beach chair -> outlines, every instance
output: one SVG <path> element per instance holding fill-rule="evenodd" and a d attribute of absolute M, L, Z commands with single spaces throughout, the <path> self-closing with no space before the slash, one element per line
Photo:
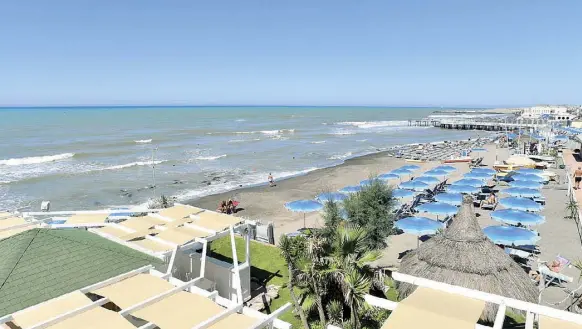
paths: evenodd
<path fill-rule="evenodd" d="M 545 283 L 545 287 L 547 287 L 554 283 L 558 284 L 560 286 L 564 283 L 569 282 L 573 282 L 573 278 L 565 275 L 561 271 L 566 267 L 570 266 L 571 262 L 567 259 L 559 255 L 555 259 L 560 265 L 557 271 L 550 270 L 547 264 L 549 262 L 542 262 L 538 261 L 538 272 L 543 276 Z"/>

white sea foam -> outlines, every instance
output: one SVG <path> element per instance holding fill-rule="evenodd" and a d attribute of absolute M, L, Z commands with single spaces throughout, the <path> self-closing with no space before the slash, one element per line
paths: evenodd
<path fill-rule="evenodd" d="M 345 135 L 352 135 L 356 134 L 356 132 L 348 130 L 338 130 L 328 133 L 331 135 L 336 135 L 340 136 Z"/>
<path fill-rule="evenodd" d="M 247 120 L 245 119 L 237 119 L 234 121 L 239 122 L 244 122 Z"/>
<path fill-rule="evenodd" d="M 321 144 L 326 143 L 326 141 L 312 141 L 311 144 Z"/>
<path fill-rule="evenodd" d="M 365 142 L 369 140 L 367 139 L 360 139 L 362 140 L 357 140 L 357 142 Z"/>
<path fill-rule="evenodd" d="M 20 158 L 16 158 L 4 160 L 0 160 L 0 165 L 13 166 L 26 165 L 44 163 L 48 162 L 52 162 L 69 158 L 71 158 L 76 154 L 72 153 L 63 153 L 63 154 L 44 156 L 30 157 Z"/>
<path fill-rule="evenodd" d="M 221 154 L 223 155 L 213 156 L 201 156 L 194 158 L 197 160 L 210 160 L 208 161 L 216 160 L 220 158 L 226 157 L 228 155 L 226 154 Z"/>
<path fill-rule="evenodd" d="M 293 134 L 295 131 L 295 129 L 280 129 L 276 130 L 269 130 L 255 131 L 251 131 L 233 132 L 236 134 L 261 134 L 268 135 L 289 134 Z"/>
<path fill-rule="evenodd" d="M 345 152 L 347 153 L 339 154 L 335 155 L 328 158 L 328 160 L 342 160 L 347 158 L 351 156 L 352 156 L 353 153 L 351 152 Z"/>
<path fill-rule="evenodd" d="M 150 166 L 160 164 L 166 162 L 166 160 L 160 160 L 156 161 L 139 161 L 126 164 L 119 165 L 107 167 L 100 170 L 114 170 L 123 169 L 136 166 Z"/>
<path fill-rule="evenodd" d="M 339 122 L 335 124 L 339 125 L 354 126 L 362 129 L 377 128 L 387 127 L 408 126 L 408 121 L 352 121 L 348 122 Z"/>
<path fill-rule="evenodd" d="M 152 141 L 152 139 L 148 139 L 144 140 L 135 140 L 135 143 L 141 144 L 146 143 L 151 143 Z"/>

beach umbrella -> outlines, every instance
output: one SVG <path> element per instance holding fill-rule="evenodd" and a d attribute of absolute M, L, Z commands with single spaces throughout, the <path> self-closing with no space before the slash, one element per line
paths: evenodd
<path fill-rule="evenodd" d="M 369 179 L 361 181 L 360 184 L 362 186 L 366 186 L 373 185 L 371 184 L 375 181 L 380 181 L 380 180 L 376 178 L 371 178 L 373 179 Z"/>
<path fill-rule="evenodd" d="M 439 202 L 434 203 L 426 203 L 421 205 L 415 208 L 420 212 L 424 212 L 432 214 L 439 216 L 448 216 L 456 214 L 458 212 L 458 208 L 452 205 L 445 203 Z"/>
<path fill-rule="evenodd" d="M 518 135 L 514 133 L 508 133 L 507 136 L 509 140 L 513 140 L 518 138 Z"/>
<path fill-rule="evenodd" d="M 422 176 L 415 178 L 415 181 L 419 181 L 423 182 L 427 184 L 437 184 L 441 182 L 438 178 L 430 176 Z"/>
<path fill-rule="evenodd" d="M 533 189 L 540 189 L 542 186 L 542 184 L 534 181 L 514 181 L 510 183 L 510 187 L 515 187 Z"/>
<path fill-rule="evenodd" d="M 476 187 L 480 187 L 486 184 L 484 181 L 479 179 L 464 178 L 452 183 L 451 185 L 464 185 Z"/>
<path fill-rule="evenodd" d="M 400 184 L 399 187 L 401 189 L 406 189 L 416 191 L 422 191 L 430 187 L 429 186 L 429 185 L 421 181 L 411 180 L 413 181 L 407 181 Z"/>
<path fill-rule="evenodd" d="M 343 188 L 339 190 L 339 192 L 344 193 L 355 193 L 360 192 L 362 188 L 360 187 L 362 186 L 349 186 L 343 187 Z"/>
<path fill-rule="evenodd" d="M 474 148 L 470 151 L 472 152 L 476 152 L 478 157 L 480 157 L 480 155 L 482 152 L 486 152 L 488 151 L 484 148 Z"/>
<path fill-rule="evenodd" d="M 490 168 L 476 168 L 471 171 L 472 172 L 476 172 L 489 174 L 493 176 L 494 175 L 497 173 L 496 171 Z"/>
<path fill-rule="evenodd" d="M 443 170 L 439 170 L 433 169 L 434 170 L 430 170 L 424 173 L 423 172 L 423 176 L 436 177 L 444 177 L 450 174 L 449 173 L 449 172 Z"/>
<path fill-rule="evenodd" d="M 511 178 L 515 181 L 530 181 L 539 183 L 543 183 L 545 180 L 543 177 L 535 174 L 526 174 L 518 173 L 511 176 Z"/>
<path fill-rule="evenodd" d="M 481 172 L 470 172 L 466 174 L 465 173 L 464 178 L 469 179 L 486 180 L 491 179 L 492 177 L 492 175 L 487 173 Z"/>
<path fill-rule="evenodd" d="M 394 189 L 392 192 L 393 197 L 398 198 L 404 198 L 413 196 L 415 194 L 412 190 L 404 189 Z"/>
<path fill-rule="evenodd" d="M 421 167 L 417 165 L 405 165 L 401 167 L 398 169 L 403 169 L 413 171 L 419 170 Z"/>
<path fill-rule="evenodd" d="M 491 242 L 484 234 L 473 211 L 472 200 L 471 196 L 464 196 L 463 203 L 451 224 L 440 234 L 436 235 L 405 255 L 400 262 L 398 272 L 416 277 L 420 277 L 435 281 L 494 294 L 502 292 L 504 296 L 537 304 L 538 296 L 537 286 L 531 283 L 531 279 L 516 262 L 506 255 L 503 250 Z M 492 323 L 496 317 L 498 306 L 487 303 L 481 316 L 483 321 Z M 397 286 L 399 297 L 404 299 L 417 289 L 417 285 L 401 282 Z"/>
<path fill-rule="evenodd" d="M 536 169 L 532 168 L 520 168 L 514 171 L 519 174 L 533 175 L 536 175 L 542 177 L 543 177 L 543 170 Z"/>
<path fill-rule="evenodd" d="M 323 208 L 323 204 L 313 200 L 296 200 L 298 201 L 294 201 L 286 203 L 285 206 L 287 209 L 293 212 L 302 212 L 304 215 L 304 228 L 305 226 L 305 214 L 308 212 L 312 212 L 319 211 Z"/>
<path fill-rule="evenodd" d="M 444 171 L 450 173 L 451 173 L 457 170 L 458 169 L 453 166 L 449 165 L 441 165 L 431 169 L 434 170 L 439 170 Z"/>
<path fill-rule="evenodd" d="M 323 193 L 319 194 L 316 198 L 316 200 L 323 203 L 324 202 L 334 201 L 335 202 L 342 202 L 346 199 L 348 198 L 345 194 L 338 192 L 326 192 L 328 193 Z"/>
<path fill-rule="evenodd" d="M 489 226 L 483 229 L 484 234 L 492 241 L 496 244 L 503 245 L 515 246 L 526 245 L 534 245 L 540 238 L 537 232 L 526 229 L 512 226 L 501 226 Z"/>
<path fill-rule="evenodd" d="M 383 181 L 395 179 L 399 179 L 400 177 L 401 176 L 396 174 L 390 173 L 385 173 L 387 174 L 382 174 L 377 177 L 378 179 Z"/>
<path fill-rule="evenodd" d="M 516 187 L 511 187 L 501 191 L 503 193 L 507 194 L 511 196 L 521 197 L 532 198 L 541 197 L 541 194 L 539 190 L 535 189 Z"/>
<path fill-rule="evenodd" d="M 492 219 L 504 223 L 512 225 L 525 225 L 523 226 L 537 225 L 541 224 L 545 222 L 545 217 L 541 215 L 535 213 L 527 212 L 519 210 L 507 209 L 497 210 L 490 213 Z"/>
<path fill-rule="evenodd" d="M 554 135 L 554 140 L 565 141 L 569 140 L 568 136 L 562 135 L 556 135 L 555 137 Z"/>
<path fill-rule="evenodd" d="M 395 227 L 405 232 L 406 233 L 415 235 L 419 237 L 424 235 L 435 234 L 439 229 L 443 229 L 444 225 L 437 221 L 424 217 L 408 217 L 398 220 L 394 225 Z M 417 248 L 419 244 L 419 239 L 417 239 Z"/>
<path fill-rule="evenodd" d="M 461 206 L 463 197 L 461 193 L 440 193 L 435 196 L 435 200 L 438 202 L 444 203 L 456 206 Z"/>
<path fill-rule="evenodd" d="M 390 172 L 392 174 L 396 174 L 400 176 L 407 175 L 411 175 L 414 170 L 412 170 L 404 168 L 398 168 L 400 169 L 396 169 Z"/>
<path fill-rule="evenodd" d="M 539 211 L 543 208 L 540 204 L 532 200 L 525 198 L 511 197 L 506 198 L 502 198 L 499 202 L 499 204 L 508 209 L 520 210 L 525 211 L 535 211 L 533 212 Z"/>
<path fill-rule="evenodd" d="M 467 185 L 451 185 L 446 188 L 447 192 L 452 193 L 475 194 L 480 192 L 479 191 L 481 190 L 480 187 L 476 187 Z"/>

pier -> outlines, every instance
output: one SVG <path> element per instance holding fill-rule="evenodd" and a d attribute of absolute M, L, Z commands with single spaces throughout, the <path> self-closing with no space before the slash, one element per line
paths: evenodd
<path fill-rule="evenodd" d="M 428 127 L 432 125 L 433 127 L 437 121 L 433 120 L 423 119 L 421 120 L 408 120 L 408 126 L 409 126 Z"/>
<path fill-rule="evenodd" d="M 536 129 L 543 128 L 547 126 L 545 123 L 538 122 L 534 123 L 514 122 L 489 121 L 473 120 L 444 119 L 446 120 L 438 120 L 431 121 L 432 126 L 444 129 L 473 130 L 500 131 L 519 129 L 527 129 L 531 128 Z"/>

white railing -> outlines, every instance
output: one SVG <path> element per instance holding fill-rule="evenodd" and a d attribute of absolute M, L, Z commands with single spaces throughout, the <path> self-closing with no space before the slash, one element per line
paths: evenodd
<path fill-rule="evenodd" d="M 506 309 L 511 308 L 526 312 L 526 318 L 525 329 L 533 329 L 535 320 L 539 320 L 539 315 L 561 320 L 573 324 L 582 325 L 582 315 L 556 309 L 550 307 L 492 294 L 480 291 L 452 285 L 413 276 L 393 271 L 392 276 L 394 280 L 449 293 L 463 296 L 465 297 L 499 305 L 498 313 L 497 313 L 493 327 L 475 324 L 475 329 L 499 329 L 503 327 Z M 399 304 L 395 302 L 369 295 L 365 295 L 365 300 L 369 305 L 393 311 L 397 309 Z M 335 329 L 335 326 L 328 326 L 327 329 Z"/>

